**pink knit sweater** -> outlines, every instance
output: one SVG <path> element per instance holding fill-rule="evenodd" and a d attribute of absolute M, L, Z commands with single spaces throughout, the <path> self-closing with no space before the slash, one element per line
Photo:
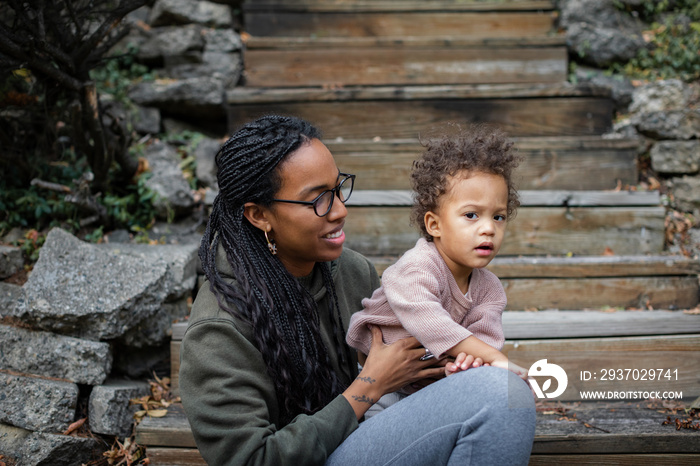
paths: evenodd
<path fill-rule="evenodd" d="M 386 269 L 382 277 L 382 286 L 373 293 L 372 297 L 361 301 L 365 309 L 352 315 L 346 340 L 349 345 L 368 355 L 372 335 L 367 324 L 377 325 L 382 329 L 384 342 L 389 344 L 399 339 L 414 336 L 428 349 L 440 359 L 448 350 L 471 335 L 500 350 L 504 344 L 501 316 L 507 302 L 505 292 L 498 278 L 491 272 L 485 269 L 473 269 L 466 297 L 460 290 L 452 274 L 433 243 L 422 238 L 393 265 Z"/>

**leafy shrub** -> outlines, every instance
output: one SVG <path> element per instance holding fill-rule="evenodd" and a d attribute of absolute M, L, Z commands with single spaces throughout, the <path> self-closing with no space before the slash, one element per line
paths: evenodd
<path fill-rule="evenodd" d="M 676 78 L 686 81 L 692 81 L 700 78 L 700 13 L 700 3 L 696 0 L 663 0 L 659 1 L 651 0 L 643 0 L 639 6 L 638 13 L 642 19 L 651 23 L 651 29 L 645 32 L 645 36 L 650 46 L 640 51 L 637 56 L 625 64 L 618 64 L 613 67 L 613 71 L 623 73 L 631 77 L 648 80 Z M 618 6 L 625 7 L 618 2 Z"/>

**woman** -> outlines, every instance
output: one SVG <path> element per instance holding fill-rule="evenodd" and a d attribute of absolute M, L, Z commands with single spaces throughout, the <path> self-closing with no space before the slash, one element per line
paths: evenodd
<path fill-rule="evenodd" d="M 345 202 L 352 192 L 355 176 L 341 173 L 315 127 L 298 118 L 267 116 L 243 126 L 222 147 L 217 156 L 219 190 L 199 252 L 208 281 L 198 293 L 181 349 L 180 387 L 183 403 L 201 454 L 209 464 L 332 465 L 392 464 L 527 464 L 534 434 L 534 403 L 527 385 L 505 370 L 487 366 L 462 372 L 434 383 L 359 425 L 366 411 L 383 395 L 411 383 L 440 378 L 445 369 L 423 358 L 425 351 L 413 337 L 388 345 L 373 345 L 359 375 L 355 353 L 345 345 L 345 330 L 351 314 L 362 308 L 360 302 L 380 285 L 372 264 L 356 252 L 344 249 Z M 381 331 L 372 329 L 374 341 L 381 341 Z"/>

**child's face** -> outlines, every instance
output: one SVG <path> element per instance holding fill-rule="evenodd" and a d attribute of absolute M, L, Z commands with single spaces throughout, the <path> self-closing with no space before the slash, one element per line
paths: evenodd
<path fill-rule="evenodd" d="M 447 191 L 441 198 L 437 212 L 430 212 L 425 216 L 426 228 L 433 237 L 436 247 L 457 279 L 467 278 L 473 269 L 486 267 L 499 251 L 505 234 L 508 199 L 508 187 L 503 176 L 480 172 L 463 173 L 450 178 Z"/>

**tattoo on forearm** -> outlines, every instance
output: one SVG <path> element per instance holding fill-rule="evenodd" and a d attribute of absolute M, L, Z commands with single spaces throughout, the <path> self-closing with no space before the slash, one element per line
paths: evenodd
<path fill-rule="evenodd" d="M 358 402 L 362 403 L 366 403 L 372 405 L 375 403 L 375 400 L 364 395 L 359 396 L 357 395 L 353 395 L 352 398 Z"/>
<path fill-rule="evenodd" d="M 371 384 L 375 382 L 377 380 L 370 377 L 362 377 L 358 376 L 357 379 L 358 380 Z"/>

